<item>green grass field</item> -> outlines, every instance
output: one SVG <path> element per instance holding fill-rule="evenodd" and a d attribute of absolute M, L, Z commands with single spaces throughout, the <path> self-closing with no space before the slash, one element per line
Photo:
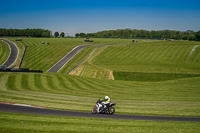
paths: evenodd
<path fill-rule="evenodd" d="M 116 110 L 117 114 L 151 115 L 170 116 L 185 116 L 200 117 L 200 51 L 199 46 L 195 51 L 192 56 L 188 57 L 191 50 L 195 45 L 199 45 L 199 42 L 174 41 L 138 40 L 138 43 L 130 43 L 131 39 L 92 39 L 96 44 L 129 43 L 125 45 L 111 46 L 107 46 L 99 48 L 83 63 L 68 75 L 66 73 L 78 63 L 87 57 L 94 47 L 85 48 L 79 53 L 57 73 L 46 73 L 46 71 L 72 49 L 76 46 L 83 44 L 80 38 L 23 38 L 23 42 L 15 42 L 15 38 L 8 38 L 16 43 L 19 48 L 21 56 L 25 45 L 28 45 L 28 49 L 21 67 L 45 71 L 41 74 L 37 73 L 8 73 L 0 72 L 0 101 L 37 105 L 52 109 L 80 111 L 89 112 L 99 98 L 103 99 L 105 95 L 109 95 L 113 102 L 117 103 Z M 82 118 L 30 115 L 1 113 L 0 118 L 0 130 L 4 132 L 46 132 L 103 132 L 109 130 L 112 132 L 121 132 L 123 131 L 132 132 L 198 132 L 199 128 L 198 123 L 184 122 L 164 122 L 142 121 L 121 120 Z M 6 52 L 0 50 L 0 55 L 9 54 L 8 47 Z M 50 45 L 41 44 L 42 41 L 48 41 Z M 102 128 L 107 122 L 112 126 Z M 1 43 L 0 47 L 4 46 Z"/>
<path fill-rule="evenodd" d="M 25 46 L 26 44 L 28 46 L 27 51 L 22 64 L 22 68 L 28 68 L 31 70 L 41 70 L 45 72 L 49 69 L 75 47 L 79 45 L 94 44 L 108 44 L 125 42 L 129 42 L 131 40 L 125 39 L 94 39 L 93 38 L 94 42 L 84 42 L 84 43 L 81 41 L 85 39 L 83 38 L 22 38 L 23 41 L 16 41 L 15 42 L 16 38 L 6 38 L 17 44 L 18 48 L 22 51 L 19 52 L 22 54 Z M 17 66 L 18 65 L 21 58 L 21 55 L 19 55 L 19 61 L 17 62 Z M 46 43 L 49 43 L 49 45 L 46 45 Z M 44 42 L 44 44 L 41 43 Z"/>
<path fill-rule="evenodd" d="M 195 51 L 193 55 L 188 59 L 188 56 L 190 52 L 195 45 L 199 45 L 199 42 L 176 41 L 172 42 L 163 41 L 160 41 L 156 42 L 145 42 L 134 44 L 126 45 L 125 47 L 123 46 L 111 46 L 107 48 L 93 59 L 93 64 L 97 65 L 112 69 L 115 71 L 132 72 L 139 72 L 160 73 L 200 73 L 200 48 L 198 47 Z"/>
<path fill-rule="evenodd" d="M 148 81 L 152 82 L 163 81 L 177 79 L 185 78 L 196 77 L 200 77 L 200 74 L 189 74 L 173 73 L 152 73 L 136 72 L 114 72 L 113 74 L 115 78 L 115 80 L 119 80 L 134 81 Z"/>
<path fill-rule="evenodd" d="M 9 56 L 10 50 L 9 46 L 4 42 L 0 40 L 0 65 L 1 65 L 7 60 Z"/>
<path fill-rule="evenodd" d="M 172 80 L 161 82 L 136 82 L 112 80 L 108 80 L 88 78 L 60 74 L 48 73 L 41 74 L 33 73 L 0 73 L 0 87 L 1 85 L 0 94 L 0 101 L 8 102 L 12 102 L 36 105 L 43 106 L 49 108 L 65 110 L 84 111 L 89 112 L 94 105 L 98 98 L 103 99 L 105 95 L 109 95 L 112 99 L 112 101 L 117 103 L 116 109 L 116 113 L 123 114 L 155 115 L 172 116 L 200 116 L 200 90 L 197 88 L 200 88 L 200 77 L 184 78 L 185 79 Z"/>
<path fill-rule="evenodd" d="M 20 114 L 2 113 L 0 111 L 0 131 L 4 133 L 5 132 L 13 132 L 17 133 L 30 132 L 41 132 L 66 133 L 81 133 L 79 132 L 88 133 L 95 133 L 93 132 L 101 133 L 99 132 L 119 133 L 123 132 L 130 133 L 134 132 L 135 133 L 161 133 L 159 132 L 166 133 L 172 132 L 175 133 L 180 133 L 184 132 L 184 133 L 188 132 L 195 133 L 199 132 L 200 128 L 198 122 L 173 122 L 151 121 L 146 121 L 124 120 L 101 119 L 88 118 L 66 117 L 51 116 L 31 115 Z"/>
<path fill-rule="evenodd" d="M 190 57 L 189 55 L 192 49 L 195 45 L 199 45 L 199 42 L 176 41 L 172 42 L 168 41 L 155 41 L 147 42 L 143 40 L 139 40 L 139 43 L 135 43 L 123 45 L 111 46 L 104 47 L 98 48 L 90 58 L 85 62 L 80 65 L 73 71 L 70 74 L 74 75 L 104 79 L 111 79 L 141 81 L 154 81 L 169 80 L 187 77 L 195 76 L 199 76 L 200 72 L 200 49 L 198 46 L 194 52 Z M 79 56 L 74 58 L 81 57 Z"/>

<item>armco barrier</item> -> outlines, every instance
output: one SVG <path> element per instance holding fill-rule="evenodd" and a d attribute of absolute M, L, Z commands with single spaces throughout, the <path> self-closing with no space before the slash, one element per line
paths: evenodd
<path fill-rule="evenodd" d="M 4 70 L 0 70 L 0 72 L 28 72 L 39 73 L 43 73 L 43 71 L 39 70 L 31 70 L 27 69 L 23 68 L 25 69 L 18 69 L 12 70 L 8 69 Z"/>

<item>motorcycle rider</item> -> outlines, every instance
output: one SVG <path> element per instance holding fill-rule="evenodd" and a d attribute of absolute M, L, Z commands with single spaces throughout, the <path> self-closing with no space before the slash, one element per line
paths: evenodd
<path fill-rule="evenodd" d="M 104 109 L 108 108 L 109 104 L 110 106 L 111 100 L 109 97 L 110 96 L 105 96 L 105 99 L 101 101 L 102 105 Z M 98 110 L 99 110 L 99 109 L 98 108 Z"/>
<path fill-rule="evenodd" d="M 97 102 L 99 103 L 97 111 L 97 113 L 101 112 L 99 111 L 102 106 L 105 110 L 107 108 L 111 101 L 112 100 L 108 97 L 110 96 L 105 96 L 105 99 L 101 101 L 100 102 L 100 98 Z"/>

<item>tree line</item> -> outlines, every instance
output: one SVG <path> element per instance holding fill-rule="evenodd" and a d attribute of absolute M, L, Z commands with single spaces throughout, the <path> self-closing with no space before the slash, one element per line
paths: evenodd
<path fill-rule="evenodd" d="M 75 37 L 79 37 L 83 38 L 87 37 L 98 38 L 127 38 L 144 39 L 166 39 L 183 40 L 200 41 L 200 31 L 196 32 L 195 32 L 191 30 L 184 31 L 166 30 L 161 30 L 157 31 L 153 30 L 149 31 L 150 30 L 146 30 L 128 29 L 119 29 L 115 30 L 107 30 L 94 33 L 77 33 L 76 32 Z"/>
<path fill-rule="evenodd" d="M 19 36 L 34 37 L 51 37 L 52 32 L 50 30 L 38 29 L 6 29 L 0 28 L 0 36 Z"/>
<path fill-rule="evenodd" d="M 23 36 L 30 37 L 53 37 L 52 34 L 53 33 L 49 30 L 39 29 L 28 29 L 30 28 L 26 29 L 8 29 L 0 28 L 0 36 L 9 36 L 16 37 L 14 36 L 25 37 Z M 65 33 L 63 32 L 62 31 L 59 35 L 59 32 L 56 31 L 54 34 L 55 37 L 65 37 Z"/>

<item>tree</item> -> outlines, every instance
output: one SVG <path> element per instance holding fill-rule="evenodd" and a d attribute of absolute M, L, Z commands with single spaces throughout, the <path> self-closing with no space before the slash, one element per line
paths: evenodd
<path fill-rule="evenodd" d="M 58 31 L 57 33 L 56 31 L 54 34 L 55 37 L 58 37 L 59 35 Z"/>
<path fill-rule="evenodd" d="M 86 37 L 86 34 L 84 33 L 80 33 L 80 37 L 82 38 Z"/>
<path fill-rule="evenodd" d="M 49 31 L 46 31 L 42 33 L 42 37 L 50 37 L 50 35 L 51 35 Z"/>
<path fill-rule="evenodd" d="M 65 37 L 65 33 L 63 32 L 61 32 L 60 37 Z"/>
<path fill-rule="evenodd" d="M 79 35 L 81 34 L 77 33 L 75 35 L 77 38 L 81 36 Z"/>
<path fill-rule="evenodd" d="M 195 33 L 196 37 L 196 41 L 200 41 L 200 31 L 199 31 Z"/>

